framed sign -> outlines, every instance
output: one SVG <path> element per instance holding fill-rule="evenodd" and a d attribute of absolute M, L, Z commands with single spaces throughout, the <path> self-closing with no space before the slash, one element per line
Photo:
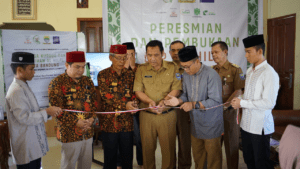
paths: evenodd
<path fill-rule="evenodd" d="M 77 8 L 88 8 L 88 0 L 77 0 Z"/>
<path fill-rule="evenodd" d="M 36 20 L 37 18 L 37 0 L 12 0 L 12 5 L 13 11 L 12 9 L 13 15 L 13 20 Z"/>

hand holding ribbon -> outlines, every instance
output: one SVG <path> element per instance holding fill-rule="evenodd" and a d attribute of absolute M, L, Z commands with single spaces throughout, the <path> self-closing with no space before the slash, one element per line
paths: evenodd
<path fill-rule="evenodd" d="M 172 107 L 179 105 L 180 104 L 179 99 L 171 95 L 168 95 L 170 99 L 164 101 L 164 104 L 170 106 L 174 106 Z"/>

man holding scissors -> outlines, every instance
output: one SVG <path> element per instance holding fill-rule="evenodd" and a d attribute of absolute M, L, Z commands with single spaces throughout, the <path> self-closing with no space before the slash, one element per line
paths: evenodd
<path fill-rule="evenodd" d="M 112 66 L 99 72 L 98 77 L 98 83 L 100 95 L 101 95 L 100 110 L 104 112 L 115 112 L 125 110 L 131 110 L 136 109 L 137 105 L 134 101 L 136 101 L 133 91 L 134 75 L 133 71 L 128 69 L 124 67 L 126 59 L 127 49 L 127 45 L 112 45 L 110 49 L 110 53 L 109 58 L 112 62 Z M 117 168 L 117 156 L 118 148 L 120 151 L 122 161 L 121 164 L 122 169 L 132 169 L 133 155 L 133 116 L 130 112 L 128 113 L 115 113 L 105 114 L 101 115 L 100 119 L 100 123 L 102 131 L 102 135 L 104 148 L 104 169 Z"/>
<path fill-rule="evenodd" d="M 178 54 L 179 56 L 181 66 L 185 71 L 183 75 L 183 92 L 179 99 L 170 95 L 171 99 L 165 101 L 166 105 L 174 106 L 181 105 L 180 108 L 190 113 L 191 123 L 191 142 L 193 155 L 196 169 L 201 169 L 204 167 L 206 158 L 207 156 L 207 169 L 222 169 L 222 164 L 221 135 L 224 130 L 223 121 L 223 107 L 221 106 L 222 102 L 222 89 L 221 80 L 218 74 L 214 70 L 200 62 L 195 46 L 187 46 L 180 50 Z"/>
<path fill-rule="evenodd" d="M 140 126 L 143 155 L 143 167 L 146 169 L 151 169 L 155 168 L 155 153 L 157 142 L 157 136 L 161 145 L 162 161 L 162 168 L 165 169 L 174 167 L 176 135 L 176 111 L 172 108 L 164 108 L 164 100 L 168 98 L 168 95 L 177 96 L 179 95 L 181 88 L 181 76 L 178 70 L 176 63 L 172 62 L 163 61 L 163 55 L 165 55 L 162 42 L 155 40 L 151 40 L 146 46 L 146 56 L 149 63 L 141 64 L 137 70 L 135 77 L 134 90 L 138 98 L 140 99 L 142 108 L 161 106 L 157 109 L 149 109 L 140 113 Z"/>

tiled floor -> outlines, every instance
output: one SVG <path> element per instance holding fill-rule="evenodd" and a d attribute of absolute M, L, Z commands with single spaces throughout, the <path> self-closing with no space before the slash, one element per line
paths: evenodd
<path fill-rule="evenodd" d="M 60 167 L 61 153 L 61 146 L 59 142 L 57 141 L 55 137 L 48 137 L 50 151 L 47 154 L 47 155 L 42 158 L 42 168 L 45 169 L 59 169 Z M 95 159 L 97 159 L 103 162 L 103 150 L 100 142 L 99 146 L 95 146 Z M 156 166 L 157 168 L 161 168 L 161 159 L 160 146 L 158 141 L 158 146 L 156 152 Z M 247 168 L 245 164 L 242 156 L 242 152 L 240 150 L 239 167 L 241 169 L 245 169 Z M 223 169 L 227 169 L 226 162 L 226 161 L 224 146 L 222 147 L 223 151 Z M 134 154 L 133 167 L 134 169 L 138 169 L 138 167 L 135 156 L 135 152 Z M 100 168 L 104 168 L 103 167 L 97 164 L 93 163 L 92 164 L 92 169 Z M 10 159 L 10 161 L 10 169 L 14 169 L 16 168 L 12 163 Z M 194 162 L 192 162 L 192 169 L 194 169 Z M 135 146 L 134 148 L 134 153 L 135 151 Z"/>

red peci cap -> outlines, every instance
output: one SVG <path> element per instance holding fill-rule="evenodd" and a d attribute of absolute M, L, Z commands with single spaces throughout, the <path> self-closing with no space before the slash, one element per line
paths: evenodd
<path fill-rule="evenodd" d="M 66 55 L 66 62 L 85 62 L 85 56 L 84 52 L 80 51 L 74 51 L 70 52 L 67 52 Z"/>
<path fill-rule="evenodd" d="M 126 45 L 122 45 L 116 44 L 118 45 L 111 45 L 110 49 L 110 53 L 119 54 L 126 54 L 127 52 L 127 46 Z"/>

